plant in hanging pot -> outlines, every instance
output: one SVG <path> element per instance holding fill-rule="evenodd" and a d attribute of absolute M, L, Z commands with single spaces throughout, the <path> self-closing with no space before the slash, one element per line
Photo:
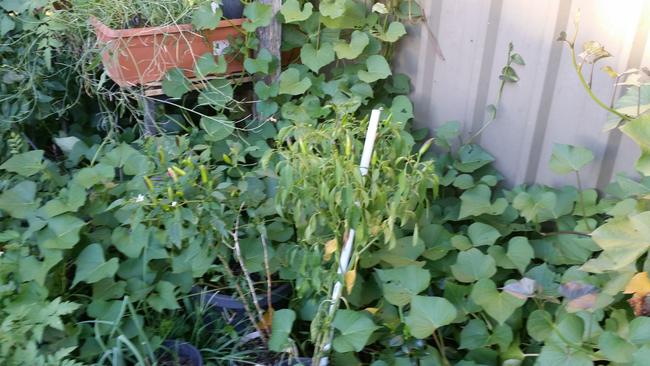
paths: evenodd
<path fill-rule="evenodd" d="M 418 233 L 420 220 L 429 216 L 429 202 L 436 196 L 438 182 L 433 161 L 425 156 L 432 140 L 425 142 L 414 154 L 415 142 L 407 123 L 393 122 L 389 115 L 384 115 L 376 131 L 376 139 L 370 122 L 345 115 L 340 120 L 324 122 L 316 126 L 300 125 L 287 127 L 280 131 L 277 143 L 278 149 L 266 157 L 265 164 L 275 164 L 279 180 L 276 202 L 282 216 L 295 224 L 297 231 L 297 238 L 306 250 L 320 253 L 322 260 L 318 281 L 303 281 L 296 291 L 312 295 L 316 304 L 326 302 L 328 306 L 321 306 L 311 323 L 316 364 L 329 349 L 342 353 L 361 350 L 377 328 L 370 314 L 364 311 L 336 310 L 340 296 L 352 297 L 352 292 L 364 282 L 363 277 L 373 277 L 368 269 L 377 266 L 397 266 L 412 261 L 408 253 L 411 246 L 419 249 L 423 245 Z M 350 343 L 344 330 L 351 324 L 362 330 L 355 342 Z M 359 161 L 362 155 L 367 155 L 360 170 Z M 322 284 L 318 289 L 312 285 L 316 282 Z M 363 148 L 370 143 L 370 149 Z"/>
<path fill-rule="evenodd" d="M 134 7 L 126 22 L 115 24 L 115 20 L 109 18 L 103 20 L 92 14 L 89 21 L 95 32 L 100 49 L 102 62 L 109 76 L 120 86 L 144 85 L 161 81 L 170 69 L 180 68 L 186 76 L 203 78 L 207 76 L 196 72 L 195 67 L 199 59 L 205 55 L 210 55 L 226 66 L 224 70 L 218 70 L 222 74 L 236 73 L 243 70 L 242 60 L 233 51 L 233 43 L 245 35 L 241 27 L 245 20 L 242 16 L 243 6 L 239 0 L 230 0 L 224 2 L 224 8 L 216 1 L 205 1 L 197 5 L 191 2 L 182 1 L 178 16 L 164 17 L 157 22 L 146 17 L 138 7 Z M 111 23 L 117 27 L 112 29 Z"/>

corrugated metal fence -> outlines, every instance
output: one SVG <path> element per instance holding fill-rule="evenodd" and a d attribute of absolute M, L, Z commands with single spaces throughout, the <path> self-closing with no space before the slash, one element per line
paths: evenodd
<path fill-rule="evenodd" d="M 428 29 L 421 24 L 410 27 L 409 36 L 403 41 L 395 61 L 398 71 L 411 75 L 414 91 L 412 95 L 418 125 L 434 128 L 446 121 L 459 120 L 467 132 L 478 130 L 485 119 L 485 105 L 493 103 L 499 87 L 498 75 L 506 60 L 508 43 L 512 41 L 516 50 L 526 60 L 526 66 L 516 68 L 521 79 L 518 84 L 506 87 L 497 119 L 480 137 L 479 143 L 497 158 L 497 166 L 506 177 L 508 184 L 539 182 L 553 185 L 574 184 L 574 176 L 562 177 L 551 172 L 548 166 L 553 142 L 582 145 L 593 150 L 597 160 L 585 169 L 582 177 L 588 186 L 604 187 L 618 171 L 632 172 L 639 151 L 635 144 L 617 130 L 608 133 L 601 131 L 608 115 L 590 99 L 580 85 L 572 67 L 568 49 L 555 40 L 561 31 L 573 32 L 575 15 L 580 12 L 580 29 L 577 45 L 589 40 L 599 40 L 614 57 L 601 61 L 598 66 L 610 65 L 618 71 L 650 64 L 650 0 L 419 0 L 425 11 L 429 28 L 437 38 L 445 60 L 438 58 Z M 611 79 L 603 72 L 598 71 L 594 77 L 594 91 L 606 101 L 611 97 Z"/>

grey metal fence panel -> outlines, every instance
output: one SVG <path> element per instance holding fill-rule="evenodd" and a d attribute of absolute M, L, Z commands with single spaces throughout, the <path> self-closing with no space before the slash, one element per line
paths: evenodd
<path fill-rule="evenodd" d="M 574 184 L 575 176 L 557 176 L 548 167 L 553 142 L 581 145 L 593 150 L 597 159 L 583 171 L 585 185 L 603 188 L 617 172 L 634 173 L 633 165 L 639 152 L 635 144 L 617 131 L 602 132 L 608 115 L 592 101 L 581 87 L 573 69 L 568 51 L 556 38 L 561 31 L 573 32 L 575 15 L 580 12 L 580 29 L 577 44 L 590 40 L 599 40 L 614 56 L 598 64 L 599 68 L 608 65 L 619 71 L 650 64 L 650 1 L 635 0 L 420 0 L 427 16 L 427 25 L 415 24 L 409 27 L 409 35 L 401 44 L 395 60 L 398 72 L 406 73 L 412 78 L 416 123 L 424 127 L 434 128 L 449 120 L 459 120 L 467 134 L 479 129 L 485 117 L 485 106 L 495 100 L 499 84 L 498 75 L 506 60 L 508 43 L 513 42 L 515 49 L 526 60 L 526 66 L 517 68 L 521 80 L 517 85 L 506 87 L 496 121 L 480 136 L 479 143 L 497 158 L 497 166 L 505 176 L 508 184 L 539 182 L 552 185 Z M 606 73 L 596 70 L 593 81 L 595 92 L 605 100 L 611 99 L 611 81 Z M 437 38 L 444 60 L 437 56 L 431 34 Z"/>

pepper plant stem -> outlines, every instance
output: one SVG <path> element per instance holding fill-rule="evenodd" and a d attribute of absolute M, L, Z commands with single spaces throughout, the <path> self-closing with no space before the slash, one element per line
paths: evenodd
<path fill-rule="evenodd" d="M 345 243 L 341 252 L 337 274 L 339 275 L 339 279 L 335 284 L 332 293 L 330 305 L 328 313 L 328 319 L 333 319 L 337 309 L 342 293 L 343 285 L 340 278 L 344 277 L 348 270 L 354 246 L 355 230 L 350 229 Z M 367 175 L 369 168 L 372 155 L 377 134 L 378 126 L 381 113 L 381 109 L 374 109 L 371 114 L 363 150 L 359 169 L 362 176 Z M 330 325 L 328 330 L 329 334 L 325 339 L 328 339 L 327 343 L 323 346 L 321 351 L 324 353 L 330 350 L 333 336 L 333 332 Z"/>

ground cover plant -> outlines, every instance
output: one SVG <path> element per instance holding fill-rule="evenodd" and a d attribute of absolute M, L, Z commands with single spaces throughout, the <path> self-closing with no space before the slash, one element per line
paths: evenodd
<path fill-rule="evenodd" d="M 525 63 L 512 44 L 504 53 L 500 92 L 480 130 L 463 136 L 459 122 L 449 122 L 432 131 L 413 129 L 409 78 L 392 72 L 389 61 L 406 23 L 425 17 L 416 1 L 284 0 L 278 16 L 284 29 L 283 49 L 297 54 L 285 64 L 258 47 L 256 30 L 271 22 L 271 6 L 255 0 L 245 2 L 242 38 L 230 51 L 241 54 L 252 83 L 220 78 L 209 81 L 203 91 L 191 91 L 183 74 L 171 69 L 162 85 L 176 105 L 180 129 L 157 136 L 142 137 L 134 120 L 115 118 L 107 129 L 97 128 L 107 112 L 96 107 L 103 95 L 89 90 L 90 105 L 73 102 L 86 74 L 77 69 L 48 74 L 48 59 L 64 61 L 68 51 L 53 51 L 61 40 L 51 34 L 64 18 L 102 11 L 117 26 L 142 14 L 143 24 L 173 21 L 192 22 L 197 29 L 212 29 L 222 16 L 209 2 L 124 2 L 126 12 L 110 12 L 103 1 L 56 2 L 3 0 L 0 32 L 16 49 L 3 44 L 2 92 L 19 99 L 3 98 L 4 132 L 0 178 L 0 363 L 10 365 L 163 364 L 175 358 L 165 353 L 164 340 L 189 341 L 199 349 L 206 364 L 251 363 L 278 364 L 296 356 L 327 360 L 333 365 L 542 365 L 645 364 L 650 347 L 648 254 L 650 181 L 647 166 L 649 138 L 647 70 L 607 71 L 623 96 L 607 104 L 592 91 L 589 76 L 600 59 L 611 56 L 600 43 L 587 42 L 579 53 L 576 36 L 562 35 L 581 83 L 596 102 L 611 113 L 611 128 L 618 128 L 640 145 L 642 154 L 636 165 L 640 178 L 619 175 L 602 193 L 582 186 L 579 171 L 593 160 L 593 154 L 580 146 L 554 145 L 550 166 L 555 173 L 576 175 L 576 186 L 549 187 L 536 184 L 504 187 L 492 155 L 473 142 L 478 133 L 497 124 L 499 105 Z M 371 109 L 383 108 L 378 138 L 367 177 L 360 176 L 358 165 Z M 243 311 L 227 319 L 208 299 L 216 293 L 240 299 Z M 350 228 L 357 232 L 350 270 L 343 276 L 337 275 L 338 259 Z M 224 59 L 204 56 L 197 63 L 198 74 L 209 74 L 224 68 Z M 280 284 L 289 284 L 293 292 L 286 301 L 272 301 L 270 292 Z M 340 305 L 331 313 L 330 293 L 337 280 L 345 285 Z M 20 47 L 36 47 L 41 56 L 14 63 Z M 264 81 L 278 70 L 278 83 Z M 79 12 L 64 14 L 68 3 Z M 253 104 L 260 119 L 250 119 Z M 36 130 L 52 120 L 51 130 Z"/>

